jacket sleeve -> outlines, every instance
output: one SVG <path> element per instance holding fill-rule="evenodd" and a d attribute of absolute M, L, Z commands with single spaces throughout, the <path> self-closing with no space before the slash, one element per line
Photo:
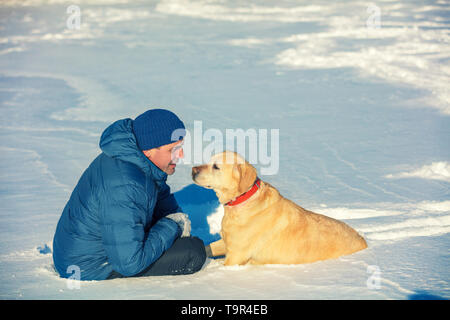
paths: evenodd
<path fill-rule="evenodd" d="M 167 216 L 167 215 L 172 213 L 183 212 L 182 208 L 178 204 L 173 194 L 170 193 L 170 187 L 165 183 L 163 183 L 160 188 L 158 195 L 158 199 L 154 211 L 154 220 L 158 220 L 163 217 Z"/>
<path fill-rule="evenodd" d="M 108 257 L 108 261 L 114 270 L 125 276 L 131 276 L 137 274 L 142 271 L 159 258 L 173 243 L 176 238 L 180 236 L 181 230 L 175 222 L 167 218 L 163 218 L 153 225 L 151 229 L 146 233 L 144 230 L 146 213 L 143 204 L 139 203 L 139 200 L 143 201 L 147 198 L 143 189 L 133 185 L 126 185 L 114 188 L 113 192 L 108 193 L 101 209 L 103 220 L 101 226 L 101 230 L 104 247 Z"/>

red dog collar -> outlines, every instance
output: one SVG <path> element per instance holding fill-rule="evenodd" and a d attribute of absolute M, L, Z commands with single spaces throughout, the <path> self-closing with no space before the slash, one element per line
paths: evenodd
<path fill-rule="evenodd" d="M 256 180 L 251 189 L 245 193 L 241 195 L 234 200 L 230 201 L 225 204 L 227 206 L 234 206 L 239 204 L 247 200 L 253 195 L 254 195 L 259 188 L 260 188 L 260 184 L 261 180 L 258 178 L 256 178 Z"/>

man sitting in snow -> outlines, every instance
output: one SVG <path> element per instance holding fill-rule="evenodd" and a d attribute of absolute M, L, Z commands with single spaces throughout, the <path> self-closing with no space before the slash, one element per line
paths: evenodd
<path fill-rule="evenodd" d="M 67 278 L 71 276 L 75 266 L 80 272 L 81 280 L 100 280 L 120 277 L 187 274 L 196 272 L 201 268 L 206 258 L 205 248 L 202 240 L 190 236 L 190 222 L 186 214 L 182 213 L 180 208 L 166 183 L 167 175 L 174 174 L 177 160 L 184 156 L 181 144 L 185 134 L 185 125 L 173 112 L 161 109 L 152 109 L 138 116 L 135 120 L 129 119 L 118 120 L 109 126 L 103 133 L 100 140 L 100 147 L 103 152 L 94 160 L 82 175 L 60 217 L 53 240 L 53 259 L 55 268 L 62 277 Z"/>

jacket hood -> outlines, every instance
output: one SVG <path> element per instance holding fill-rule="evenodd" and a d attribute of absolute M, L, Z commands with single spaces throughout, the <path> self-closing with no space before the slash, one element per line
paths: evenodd
<path fill-rule="evenodd" d="M 150 175 L 157 181 L 165 181 L 167 178 L 167 174 L 150 161 L 138 148 L 137 141 L 132 129 L 133 120 L 129 118 L 126 119 L 118 120 L 105 129 L 101 136 L 99 145 L 102 151 L 109 157 L 132 163 L 139 167 L 145 174 Z"/>

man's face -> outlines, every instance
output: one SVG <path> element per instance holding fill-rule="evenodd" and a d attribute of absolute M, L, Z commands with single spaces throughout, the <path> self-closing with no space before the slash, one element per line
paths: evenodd
<path fill-rule="evenodd" d="M 143 151 L 144 155 L 151 161 L 160 169 L 169 175 L 171 175 L 175 172 L 176 164 L 184 155 L 182 147 L 183 140 L 168 144 L 169 145 L 164 145 L 158 148 L 151 149 Z"/>

